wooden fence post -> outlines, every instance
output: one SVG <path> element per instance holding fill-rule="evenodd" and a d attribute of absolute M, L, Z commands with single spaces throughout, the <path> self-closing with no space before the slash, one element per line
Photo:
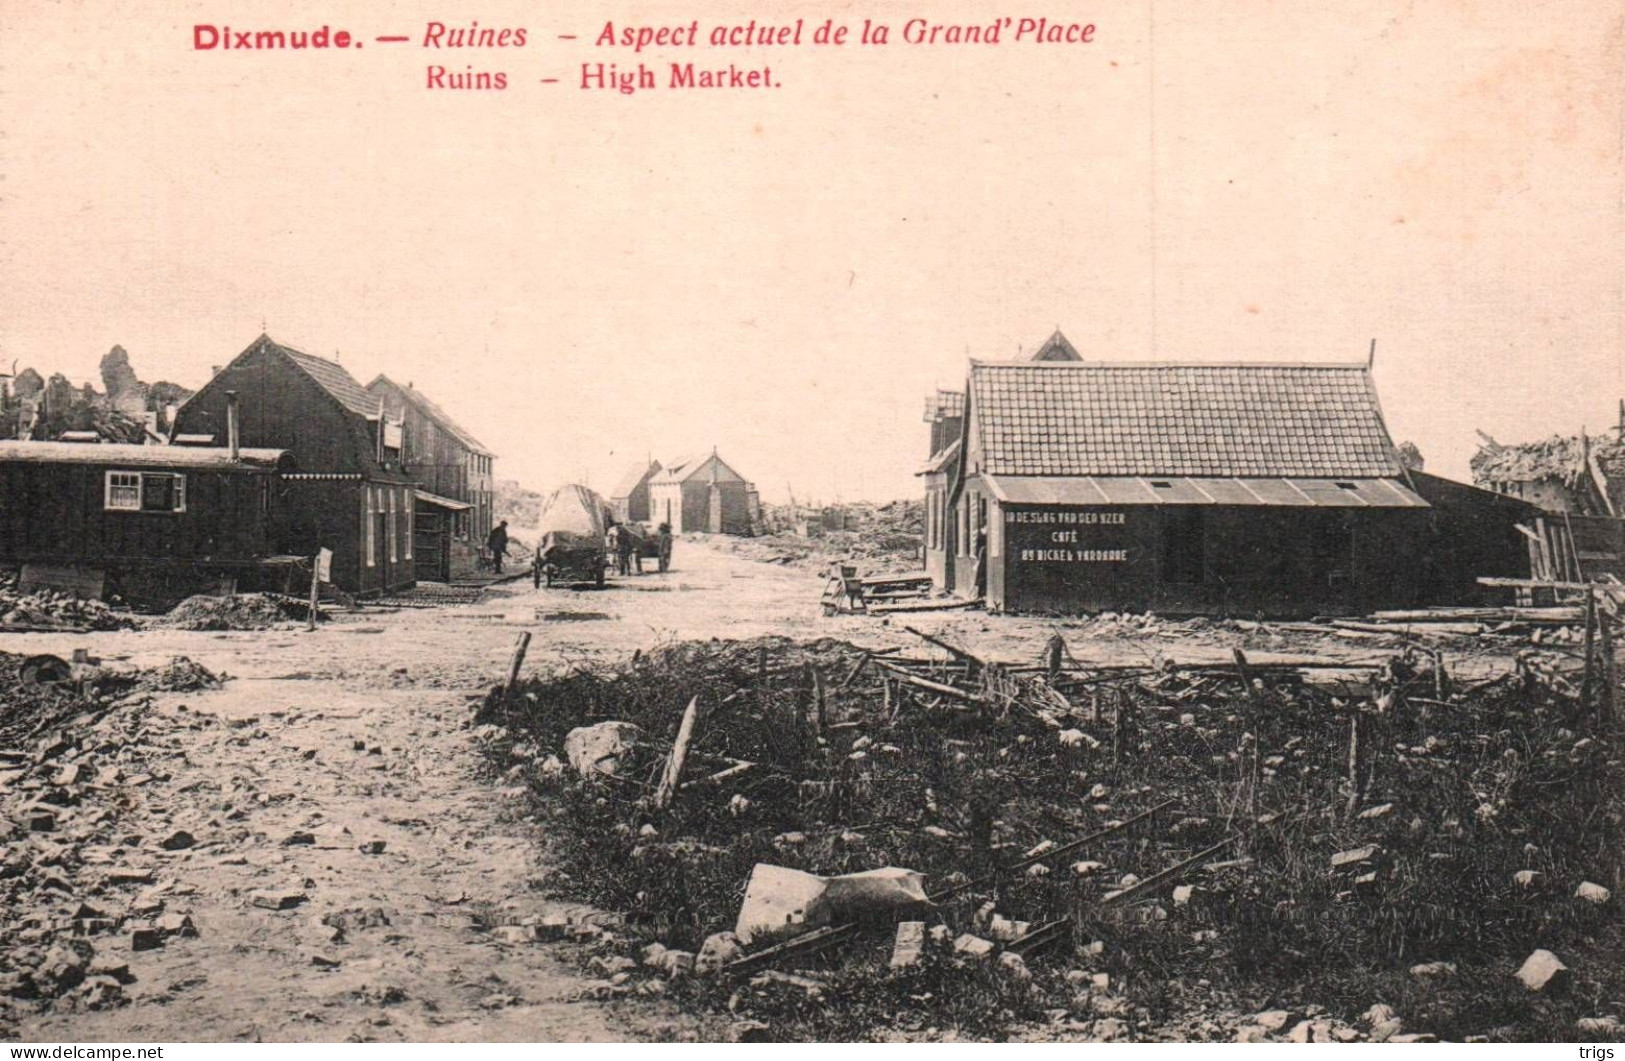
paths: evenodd
<path fill-rule="evenodd" d="M 687 704 L 680 726 L 655 796 L 655 808 L 663 810 L 669 807 L 675 797 L 686 760 L 686 756 L 698 722 L 698 695 Z"/>
<path fill-rule="evenodd" d="M 1242 650 L 1238 647 L 1233 649 L 1233 658 L 1251 707 L 1249 730 L 1253 738 L 1247 780 L 1249 814 L 1256 820 L 1259 802 L 1259 789 L 1261 785 L 1261 731 L 1263 704 L 1261 695 L 1254 685 L 1248 662 Z"/>
<path fill-rule="evenodd" d="M 1588 590 L 1587 594 L 1584 621 L 1583 655 L 1584 667 L 1581 694 L 1582 708 L 1589 709 L 1592 705 L 1592 695 L 1594 690 L 1595 654 L 1595 639 L 1597 619 L 1595 590 Z"/>
<path fill-rule="evenodd" d="M 519 634 L 511 657 L 505 690 L 510 696 L 516 684 L 525 658 L 532 635 L 528 630 Z"/>
<path fill-rule="evenodd" d="M 820 669 L 815 665 L 811 665 L 814 695 L 814 731 L 816 736 L 822 736 L 826 722 L 826 686 Z"/>
<path fill-rule="evenodd" d="M 317 627 L 317 616 L 319 604 L 320 564 L 320 552 L 312 556 L 312 571 L 308 606 L 307 631 L 315 631 Z"/>
<path fill-rule="evenodd" d="M 1348 759 L 1348 780 L 1349 794 L 1344 815 L 1345 819 L 1353 819 L 1358 812 L 1360 805 L 1363 801 L 1365 789 L 1363 763 L 1365 753 L 1362 740 L 1363 720 L 1362 714 L 1356 706 L 1351 718 Z"/>
<path fill-rule="evenodd" d="M 1602 655 L 1601 677 L 1604 684 L 1602 701 L 1604 720 L 1611 726 L 1617 723 L 1617 684 L 1616 665 L 1610 619 L 1605 614 L 1599 614 L 1597 627 Z"/>

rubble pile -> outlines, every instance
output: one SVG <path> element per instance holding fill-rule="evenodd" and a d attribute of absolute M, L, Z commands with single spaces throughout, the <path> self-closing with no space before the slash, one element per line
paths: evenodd
<path fill-rule="evenodd" d="M 198 595 L 187 598 L 153 625 L 192 631 L 243 631 L 273 629 L 305 617 L 307 605 L 290 601 L 276 595 L 248 593 L 222 596 Z"/>
<path fill-rule="evenodd" d="M 999 665 L 929 637 L 920 651 L 871 652 L 833 640 L 678 644 L 603 671 L 583 666 L 492 693 L 478 710 L 476 734 L 510 780 L 529 786 L 557 844 L 559 893 L 618 912 L 617 926 L 588 937 L 608 994 L 689 992 L 780 1038 L 870 1038 L 893 1029 L 1001 1036 L 1039 1025 L 1093 1039 L 1134 1038 L 1174 1025 L 1193 1038 L 1365 1039 L 1491 1033 L 1507 1012 L 1531 1015 L 1518 1034 L 1570 1033 L 1598 991 L 1625 987 L 1617 900 L 1607 891 L 1625 809 L 1616 751 L 1597 696 L 1582 699 L 1569 657 L 1528 657 L 1509 675 L 1461 690 L 1421 653 L 1343 672 L 1284 666 L 1082 666 L 1053 639 L 1037 662 Z M 922 880 L 926 903 L 825 902 L 833 882 L 878 872 L 883 880 Z M 1538 994 L 1514 975 L 1538 942 L 1588 989 Z M 1403 1032 L 1359 1018 L 1377 1001 L 1417 1016 Z M 1257 1030 L 1247 1015 L 1268 998 L 1305 1007 Z M 1411 974 L 1429 961 L 1461 975 Z"/>
<path fill-rule="evenodd" d="M 88 600 L 52 590 L 40 590 L 26 593 L 18 588 L 18 580 L 14 574 L 0 575 L 0 628 L 50 629 L 54 628 L 83 629 L 103 631 L 133 628 L 137 624 L 129 614 L 115 610 L 100 600 Z"/>
<path fill-rule="evenodd" d="M 888 572 L 920 569 L 922 562 L 924 504 L 910 500 L 884 504 L 856 503 L 840 506 L 834 527 L 826 527 L 815 519 L 797 521 L 788 506 L 771 506 L 766 523 L 770 532 L 750 539 L 710 537 L 709 541 L 747 558 L 763 562 L 822 570 L 831 560 L 845 560 L 858 563 L 867 572 Z"/>
<path fill-rule="evenodd" d="M 197 936 L 198 931 L 164 869 L 192 840 L 182 829 L 165 836 L 136 836 L 122 824 L 126 811 L 147 787 L 163 779 L 172 718 L 155 713 L 146 689 L 171 687 L 183 671 L 191 681 L 214 680 L 207 672 L 181 660 L 158 672 L 97 672 L 84 681 L 39 684 L 21 679 L 24 658 L 0 653 L 0 831 L 0 1037 L 9 1037 L 22 1016 L 48 1008 L 97 1009 L 124 1004 L 126 989 L 136 981 L 142 952 Z"/>

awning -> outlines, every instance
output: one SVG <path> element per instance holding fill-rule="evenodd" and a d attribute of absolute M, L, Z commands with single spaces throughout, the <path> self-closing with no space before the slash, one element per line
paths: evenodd
<path fill-rule="evenodd" d="M 415 492 L 416 500 L 454 512 L 468 511 L 473 505 L 430 493 L 420 489 Z"/>
<path fill-rule="evenodd" d="M 982 475 L 995 498 L 1003 504 L 1092 506 L 1115 505 L 1203 505 L 1353 508 L 1427 508 L 1427 502 L 1396 479 L 1333 479 L 1277 478 L 1032 476 Z"/>

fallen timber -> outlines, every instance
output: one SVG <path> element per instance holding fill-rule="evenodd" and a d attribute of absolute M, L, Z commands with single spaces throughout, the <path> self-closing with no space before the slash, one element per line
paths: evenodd
<path fill-rule="evenodd" d="M 1344 659 L 1298 656 L 1232 662 L 1087 664 L 1048 653 L 1049 665 L 1004 665 L 980 647 L 894 653 L 877 661 L 873 648 L 765 640 L 759 664 L 757 643 L 696 645 L 651 655 L 648 673 L 583 678 L 564 697 L 518 698 L 514 706 L 541 720 L 627 718 L 653 737 L 649 749 L 664 758 L 684 705 L 701 696 L 686 772 L 677 778 L 679 809 L 642 838 L 650 801 L 611 791 L 608 805 L 624 807 L 617 846 L 644 853 L 594 860 L 651 889 L 646 901 L 625 885 L 583 897 L 626 912 L 634 931 L 692 951 L 703 937 L 731 927 L 740 875 L 761 862 L 833 874 L 901 866 L 925 875 L 933 907 L 904 913 L 917 953 L 921 927 L 933 925 L 923 947 L 963 976 L 981 963 L 995 976 L 1025 977 L 1023 967 L 998 955 L 1032 955 L 1054 943 L 1054 959 L 1099 968 L 1090 938 L 1130 953 L 1154 919 L 1223 931 L 1268 920 L 1269 907 L 1317 876 L 1353 881 L 1353 870 L 1325 869 L 1327 856 L 1381 839 L 1387 799 L 1407 779 L 1455 760 L 1456 741 L 1407 751 L 1432 733 L 1503 733 L 1506 719 L 1545 709 L 1544 727 L 1575 724 L 1552 652 L 1538 653 L 1488 697 L 1479 684 L 1426 667 L 1427 648 Z M 886 972 L 874 962 L 883 934 L 879 912 L 848 905 L 792 939 L 763 940 L 723 968 L 740 979 L 738 1015 L 771 1019 L 776 1006 L 803 1006 L 801 991 L 747 990 L 742 983 L 775 967 L 824 982 L 827 998 L 854 983 L 878 992 L 918 990 L 914 973 Z M 1348 702 L 1389 696 L 1398 704 L 1377 727 L 1350 738 Z M 1344 808 L 1343 762 L 1355 771 L 1374 756 L 1386 779 Z M 1297 795 L 1314 803 L 1303 831 L 1251 830 L 1278 817 Z M 1369 690 L 1341 691 L 1311 673 L 1379 671 Z M 990 793 L 998 823 L 990 844 L 968 815 L 979 793 Z M 1309 933 L 1360 933 L 1363 923 L 1327 907 L 1330 928 L 1305 927 Z M 1437 812 L 1418 808 L 1427 823 L 1460 811 L 1453 794 L 1429 791 Z M 1426 888 L 1449 888 L 1451 867 L 1415 866 Z M 1167 903 L 1167 889 L 1200 882 L 1207 900 Z M 1114 687 L 1057 701 L 1055 689 L 1098 680 Z M 1293 767 L 1247 782 L 1269 754 L 1284 754 Z M 1057 975 L 1037 974 L 1030 989 L 1066 1001 Z M 667 890 L 659 876 L 675 861 L 694 883 Z M 713 764 L 704 747 L 761 762 L 754 773 L 720 757 Z M 809 716 L 821 684 L 830 713 L 816 732 Z M 651 792 L 660 771 L 655 756 L 635 764 Z M 912 788 L 921 776 L 949 779 L 932 794 Z M 714 719 L 713 704 L 737 697 L 727 719 Z M 727 838 L 747 833 L 752 842 L 729 855 Z M 1190 961 L 1219 970 L 1223 964 L 1203 951 Z M 990 710 L 942 710 L 947 699 Z M 976 949 L 955 947 L 955 934 L 973 936 Z M 570 774 L 560 790 L 574 801 L 578 787 Z M 986 667 L 987 680 L 973 679 L 971 660 Z M 1393 890 L 1385 875 L 1366 892 Z M 1575 768 L 1565 747 L 1560 770 Z M 1097 828 L 1110 815 L 1130 820 Z"/>
<path fill-rule="evenodd" d="M 1233 844 L 1238 838 L 1231 836 L 1167 868 L 1124 889 L 1106 894 L 1101 899 L 1099 905 L 1104 907 L 1116 904 L 1149 892 L 1172 881 L 1199 863 L 1204 862 Z"/>

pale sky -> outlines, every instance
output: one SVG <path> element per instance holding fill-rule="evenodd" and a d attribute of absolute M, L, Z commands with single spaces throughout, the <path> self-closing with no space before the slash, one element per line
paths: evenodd
<path fill-rule="evenodd" d="M 506 0 L 306 4 L 8 0 L 0 17 L 0 358 L 88 379 L 112 344 L 126 346 L 141 377 L 198 385 L 260 333 L 342 362 L 364 383 L 380 370 L 425 390 L 499 454 L 496 473 L 542 489 L 573 478 L 607 489 L 632 460 L 717 448 L 771 500 L 912 497 L 925 447 L 924 395 L 964 379 L 966 357 L 1013 357 L 1060 326 L 1087 359 L 1359 361 L 1376 337 L 1378 389 L 1395 439 L 1416 441 L 1433 471 L 1464 477 L 1478 427 L 1506 441 L 1612 425 L 1625 390 L 1625 73 L 1625 2 L 1154 0 L 1068 1 L 1026 11 L 990 3 L 758 3 Z M 772 66 L 778 89 L 621 94 L 577 89 L 581 62 L 637 63 L 637 56 L 592 44 L 605 21 L 665 24 L 763 17 L 901 22 L 924 11 L 942 22 L 1042 14 L 1097 23 L 1094 44 L 659 52 L 642 56 L 663 80 L 670 60 Z M 367 44 L 362 52 L 198 53 L 189 48 L 195 21 L 258 28 L 348 27 Z M 527 28 L 530 44 L 516 51 L 428 52 L 418 38 L 433 19 Z M 428 63 L 508 72 L 507 92 L 427 91 Z"/>

